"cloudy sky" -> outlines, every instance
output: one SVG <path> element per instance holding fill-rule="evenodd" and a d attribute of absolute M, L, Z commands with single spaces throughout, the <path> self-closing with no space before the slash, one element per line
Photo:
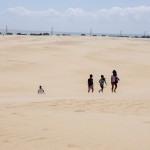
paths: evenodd
<path fill-rule="evenodd" d="M 0 0 L 0 29 L 4 29 L 7 23 L 9 29 L 28 30 L 35 30 L 50 31 L 53 26 L 55 31 L 70 32 L 89 32 L 92 27 L 93 32 L 100 33 L 120 33 L 121 29 L 124 33 L 131 34 L 144 34 L 144 32 L 150 35 L 150 0 Z"/>

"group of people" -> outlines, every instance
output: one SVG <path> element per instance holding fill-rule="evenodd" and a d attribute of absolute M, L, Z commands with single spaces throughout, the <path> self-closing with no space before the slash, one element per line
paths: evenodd
<path fill-rule="evenodd" d="M 117 71 L 115 70 L 113 70 L 111 77 L 111 81 L 112 89 L 111 87 L 112 93 L 115 92 L 116 92 L 117 86 L 118 81 L 120 80 L 117 75 Z M 91 90 L 93 94 L 94 90 L 93 76 L 94 75 L 90 74 L 90 78 L 88 80 L 88 94 L 90 91 Z M 99 81 L 99 82 L 101 89 L 100 88 L 99 93 L 102 92 L 102 94 L 104 89 L 104 85 L 105 83 L 107 87 L 106 79 L 103 74 L 102 76 L 101 74 L 101 77 Z"/>
<path fill-rule="evenodd" d="M 111 83 L 112 87 L 111 91 L 112 89 L 112 93 L 115 92 L 116 92 L 117 86 L 117 84 L 120 79 L 118 78 L 116 70 L 113 70 L 111 78 Z M 90 78 L 88 80 L 88 94 L 91 90 L 93 94 L 94 90 L 94 87 L 93 76 L 94 75 L 90 74 Z M 103 94 L 104 86 L 105 83 L 107 87 L 106 79 L 103 74 L 102 76 L 101 74 L 101 77 L 99 81 L 99 82 L 101 89 L 100 88 L 99 93 L 102 92 Z M 40 87 L 39 85 L 38 94 L 45 94 L 44 90 L 41 85 Z"/>

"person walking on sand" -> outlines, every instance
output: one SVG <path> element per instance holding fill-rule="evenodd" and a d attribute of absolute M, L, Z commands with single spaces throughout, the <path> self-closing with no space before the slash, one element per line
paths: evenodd
<path fill-rule="evenodd" d="M 38 94 L 45 94 L 44 89 L 43 90 L 42 86 L 39 86 Z"/>
<path fill-rule="evenodd" d="M 101 89 L 99 91 L 100 94 L 101 90 L 103 94 L 104 84 L 105 83 L 107 87 L 107 85 L 106 80 L 104 76 L 105 75 L 101 75 L 101 79 L 99 81 Z"/>
<path fill-rule="evenodd" d="M 116 92 L 118 81 L 121 80 L 117 77 L 117 73 L 116 70 L 113 70 L 112 74 L 113 73 L 111 77 L 111 81 L 112 89 L 112 93 L 115 92 Z"/>
<path fill-rule="evenodd" d="M 90 78 L 88 80 L 88 93 L 89 93 L 91 89 L 93 94 L 94 89 L 93 78 L 93 76 L 94 75 L 90 74 Z"/>

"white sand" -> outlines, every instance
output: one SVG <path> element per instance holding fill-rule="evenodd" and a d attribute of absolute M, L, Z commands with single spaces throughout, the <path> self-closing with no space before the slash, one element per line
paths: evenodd
<path fill-rule="evenodd" d="M 0 150 L 66 150 L 70 149 L 79 150 L 150 150 L 150 94 L 149 90 L 150 80 L 150 39 L 117 38 L 103 37 L 60 37 L 10 36 L 0 36 Z M 117 93 L 111 93 L 110 77 L 113 69 L 117 69 L 120 80 L 118 86 Z M 104 90 L 104 93 L 98 93 L 99 87 L 98 81 L 101 74 L 105 74 L 108 84 Z M 94 93 L 87 94 L 87 80 L 91 72 L 94 76 Z M 42 85 L 46 93 L 45 95 L 37 95 L 38 85 Z"/>

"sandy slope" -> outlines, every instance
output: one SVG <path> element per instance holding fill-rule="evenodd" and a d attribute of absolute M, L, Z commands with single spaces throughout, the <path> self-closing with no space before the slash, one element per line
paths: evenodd
<path fill-rule="evenodd" d="M 28 149 L 37 150 L 65 150 L 69 149 L 82 150 L 149 150 L 150 146 L 149 140 L 150 138 L 150 94 L 149 90 L 150 80 L 150 39 L 145 39 L 98 37 L 43 37 L 21 36 L 0 36 L 0 127 L 0 150 L 24 150 Z M 113 69 L 117 70 L 120 81 L 117 93 L 113 94 L 111 92 L 110 77 Z M 91 72 L 94 76 L 95 89 L 94 93 L 87 94 L 87 78 Z M 104 94 L 98 93 L 99 87 L 98 81 L 101 74 L 104 74 L 107 79 L 108 85 L 104 90 Z M 38 85 L 42 85 L 46 91 L 46 95 L 37 95 Z"/>

